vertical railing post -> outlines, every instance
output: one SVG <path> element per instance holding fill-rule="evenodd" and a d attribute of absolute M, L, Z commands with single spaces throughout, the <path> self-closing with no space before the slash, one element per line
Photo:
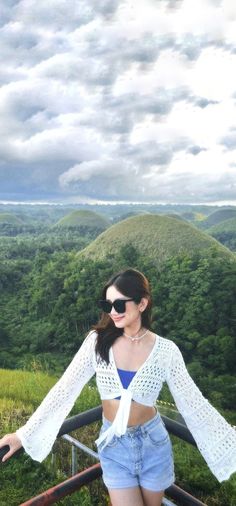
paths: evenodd
<path fill-rule="evenodd" d="M 51 468 L 53 471 L 54 473 L 56 470 L 56 464 L 57 458 L 55 449 L 53 449 L 51 455 Z"/>
<path fill-rule="evenodd" d="M 78 466 L 77 452 L 77 448 L 72 443 L 71 450 L 71 473 L 73 477 L 77 472 Z"/>

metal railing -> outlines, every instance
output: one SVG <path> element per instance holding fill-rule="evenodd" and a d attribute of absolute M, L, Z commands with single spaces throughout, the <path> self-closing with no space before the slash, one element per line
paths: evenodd
<path fill-rule="evenodd" d="M 99 463 L 98 463 L 79 473 L 74 474 L 76 464 L 75 453 L 72 471 L 73 476 L 39 495 L 21 504 L 20 506 L 47 506 L 55 503 L 66 496 L 78 490 L 83 486 L 102 476 L 102 471 Z M 101 420 L 103 407 L 99 406 L 72 417 L 65 420 L 58 434 L 57 438 L 62 437 L 72 445 L 72 448 L 79 448 L 97 460 L 99 460 L 98 454 L 79 441 L 68 434 L 68 433 L 97 421 Z M 163 506 L 175 506 L 171 499 L 177 501 L 177 505 L 186 506 L 206 506 L 204 503 L 179 487 L 173 483 L 165 492 L 168 497 L 163 499 Z M 196 446 L 195 441 L 187 427 L 183 424 L 169 418 L 168 416 L 161 415 L 168 432 L 189 443 Z M 0 460 L 7 452 L 9 447 L 7 446 L 0 450 Z M 16 455 L 23 451 L 22 449 L 17 451 L 14 455 Z"/>

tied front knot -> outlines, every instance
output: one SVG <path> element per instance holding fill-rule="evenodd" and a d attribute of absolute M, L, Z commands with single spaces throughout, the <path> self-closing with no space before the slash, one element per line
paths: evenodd
<path fill-rule="evenodd" d="M 128 389 L 122 389 L 119 407 L 113 422 L 111 426 L 103 433 L 101 435 L 96 441 L 97 446 L 105 441 L 103 447 L 105 447 L 112 439 L 114 435 L 119 437 L 125 434 L 127 427 L 130 410 L 130 408 L 132 397 L 132 392 Z"/>
<path fill-rule="evenodd" d="M 122 392 L 119 407 L 115 418 L 113 423 L 115 431 L 115 434 L 118 436 L 125 434 L 127 427 L 130 410 L 130 408 L 132 397 L 132 393 L 127 389 L 123 389 Z"/>

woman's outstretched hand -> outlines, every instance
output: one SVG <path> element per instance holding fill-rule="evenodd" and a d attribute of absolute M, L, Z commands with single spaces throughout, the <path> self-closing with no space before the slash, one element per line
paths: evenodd
<path fill-rule="evenodd" d="M 6 453 L 5 454 L 2 459 L 2 462 L 4 462 L 10 458 L 14 453 L 22 447 L 22 444 L 19 438 L 16 434 L 17 433 L 10 433 L 12 434 L 7 434 L 2 438 L 0 440 L 0 449 L 6 446 L 10 447 L 9 448 L 9 451 Z"/>

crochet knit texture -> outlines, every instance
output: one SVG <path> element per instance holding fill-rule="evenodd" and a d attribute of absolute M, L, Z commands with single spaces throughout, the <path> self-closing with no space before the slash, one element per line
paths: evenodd
<path fill-rule="evenodd" d="M 97 384 L 101 399 L 111 399 L 120 396 L 119 408 L 113 423 L 100 437 L 95 443 L 104 447 L 115 435 L 119 437 L 125 433 L 127 426 L 132 399 L 141 404 L 151 406 L 155 405 L 163 384 L 166 381 L 179 411 L 184 418 L 187 425 L 193 436 L 200 451 L 212 472 L 220 482 L 229 478 L 236 469 L 236 431 L 204 397 L 188 373 L 180 350 L 173 341 L 156 335 L 156 341 L 151 352 L 130 383 L 127 390 L 123 388 L 115 363 L 112 348 L 110 350 L 110 360 L 109 365 L 95 354 L 95 348 L 97 333 L 92 331 L 86 338 L 79 350 L 62 376 L 50 391 L 25 425 L 18 429 L 17 433 L 26 452 L 34 459 L 40 462 L 48 455 L 64 420 L 71 410 L 83 387 L 96 372 Z"/>

